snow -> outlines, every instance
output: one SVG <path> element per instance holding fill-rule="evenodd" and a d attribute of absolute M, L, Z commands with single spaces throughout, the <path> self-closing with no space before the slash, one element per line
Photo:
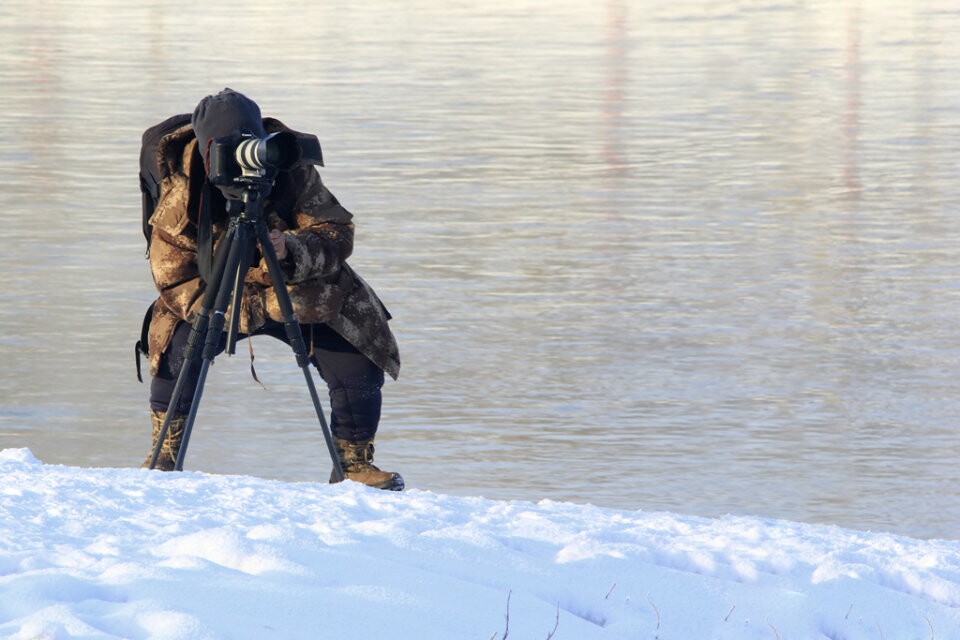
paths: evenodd
<path fill-rule="evenodd" d="M 195 638 L 534 639 L 722 640 L 727 639 L 946 639 L 960 637 L 960 541 L 924 540 L 750 517 L 701 518 L 667 513 L 616 510 L 547 501 L 536 503 L 447 496 L 415 489 L 400 493 L 376 491 L 355 484 L 287 483 L 250 477 L 46 465 L 25 449 L 0 451 L 0 638 Z"/>

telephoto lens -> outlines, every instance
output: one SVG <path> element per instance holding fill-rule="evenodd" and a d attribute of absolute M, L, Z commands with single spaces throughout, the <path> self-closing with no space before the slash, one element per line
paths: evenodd
<path fill-rule="evenodd" d="M 235 157 L 236 161 L 243 170 L 251 171 L 262 170 L 288 170 L 296 163 L 300 156 L 300 150 L 296 136 L 288 132 L 277 132 L 262 138 L 251 137 L 242 139 L 236 148 Z"/>

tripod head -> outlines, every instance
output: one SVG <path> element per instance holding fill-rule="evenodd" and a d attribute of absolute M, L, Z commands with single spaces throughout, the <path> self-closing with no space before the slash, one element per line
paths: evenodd
<path fill-rule="evenodd" d="M 274 184 L 274 179 L 269 178 L 265 177 L 243 177 L 235 178 L 231 186 L 222 186 L 218 187 L 226 199 L 226 211 L 231 218 L 240 217 L 245 220 L 259 219 L 262 215 L 263 203 L 272 191 Z"/>

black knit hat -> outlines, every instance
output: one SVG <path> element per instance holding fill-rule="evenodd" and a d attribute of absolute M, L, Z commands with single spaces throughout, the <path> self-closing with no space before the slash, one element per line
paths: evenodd
<path fill-rule="evenodd" d="M 265 136 L 260 108 L 255 102 L 244 95 L 226 87 L 221 93 L 203 98 L 195 108 L 191 122 L 200 146 L 201 151 L 204 155 L 210 140 L 240 132 L 250 133 L 259 138 Z"/>

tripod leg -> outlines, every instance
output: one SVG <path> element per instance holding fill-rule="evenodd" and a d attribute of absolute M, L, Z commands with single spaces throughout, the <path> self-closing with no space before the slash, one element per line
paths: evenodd
<path fill-rule="evenodd" d="M 247 246 L 255 240 L 248 232 L 246 224 L 239 224 L 232 236 L 223 271 L 220 275 L 215 300 L 204 343 L 203 358 L 195 392 L 185 424 L 182 440 L 175 465 L 175 470 L 182 471 L 183 464 L 202 395 L 206 377 L 210 365 L 218 353 L 225 321 L 225 312 L 233 297 L 233 287 L 224 286 L 228 276 L 234 284 L 243 282 L 242 274 L 246 273 L 248 266 L 247 262 L 251 253 Z M 235 325 L 238 318 L 239 310 L 238 306 L 231 311 Z"/>
<path fill-rule="evenodd" d="M 203 340 L 206 334 L 209 317 L 206 312 L 197 317 L 191 329 L 187 344 L 184 350 L 184 358 L 159 435 L 155 444 L 149 466 L 151 470 L 155 468 L 163 445 L 166 439 L 172 419 L 179 404 L 185 382 L 188 377 L 191 366 L 196 359 L 197 348 Z"/>
<path fill-rule="evenodd" d="M 310 360 L 299 324 L 295 317 L 292 304 L 285 283 L 280 265 L 268 233 L 266 225 L 261 222 L 256 226 L 262 254 L 266 260 L 272 285 L 276 294 L 283 318 L 283 322 L 288 340 L 295 354 L 297 362 L 303 372 L 305 379 L 332 461 L 335 481 L 339 482 L 344 479 L 344 473 L 332 438 L 312 375 L 309 369 Z"/>
<path fill-rule="evenodd" d="M 208 331 L 209 313 L 216 300 L 229 257 L 229 248 L 232 247 L 237 228 L 235 224 L 231 224 L 221 244 L 221 249 L 217 254 L 213 269 L 212 282 L 208 284 L 199 310 L 192 326 L 190 335 L 184 351 L 184 359 L 171 398 L 165 418 L 151 457 L 149 468 L 154 469 L 168 433 L 171 420 L 180 402 L 184 385 L 189 371 L 199 352 L 199 347 L 204 341 Z"/>
<path fill-rule="evenodd" d="M 246 272 L 246 267 L 251 263 L 253 255 L 254 243 L 251 241 L 246 243 L 246 247 L 244 253 L 241 257 L 240 265 L 245 265 L 238 269 L 234 277 L 232 287 L 233 294 L 230 308 L 236 310 L 240 309 L 244 285 L 244 279 Z M 237 339 L 238 322 L 239 314 L 235 312 L 233 312 L 227 334 L 226 351 L 229 355 L 235 354 L 235 346 Z"/>
<path fill-rule="evenodd" d="M 174 470 L 178 471 L 182 471 L 186 452 L 193 426 L 196 418 L 198 408 L 210 361 L 204 359 L 201 365 L 201 369 L 198 378 L 196 391 L 185 423 L 181 444 L 175 463 Z M 170 412 L 167 413 L 169 418 Z"/>

